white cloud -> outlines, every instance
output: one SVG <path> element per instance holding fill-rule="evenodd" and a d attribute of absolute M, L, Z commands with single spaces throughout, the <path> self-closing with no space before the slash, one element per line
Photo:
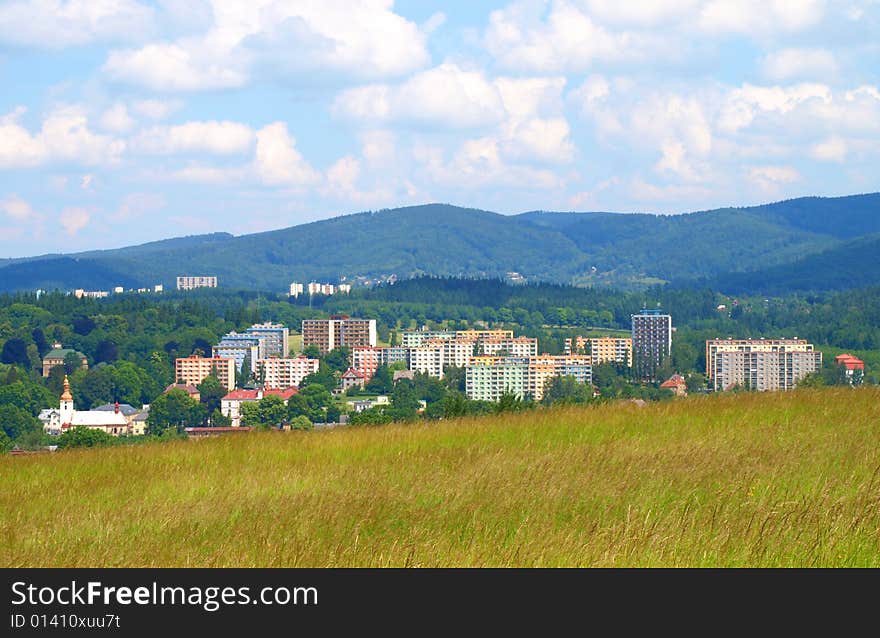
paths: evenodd
<path fill-rule="evenodd" d="M 347 192 L 355 190 L 355 184 L 360 174 L 360 165 L 357 159 L 351 156 L 346 156 L 341 158 L 328 169 L 327 174 L 327 180 L 331 188 Z"/>
<path fill-rule="evenodd" d="M 773 194 L 780 192 L 782 186 L 801 180 L 801 175 L 794 167 L 788 166 L 760 166 L 748 169 L 747 174 L 748 179 L 766 193 Z"/>
<path fill-rule="evenodd" d="M 151 43 L 141 48 L 112 51 L 104 67 L 105 71 L 115 79 L 164 91 L 192 91 L 240 87 L 249 81 L 254 70 L 283 75 L 320 71 L 366 78 L 397 76 L 424 66 L 429 60 L 425 39 L 426 35 L 417 25 L 393 12 L 392 3 L 385 0 L 326 0 L 322 2 L 289 2 L 278 0 L 211 0 L 213 20 L 204 33 L 175 40 Z"/>
<path fill-rule="evenodd" d="M 373 130 L 363 132 L 359 135 L 362 145 L 362 156 L 372 165 L 383 165 L 389 163 L 395 158 L 396 152 L 396 136 L 392 131 L 386 130 Z"/>
<path fill-rule="evenodd" d="M 786 87 L 778 86 L 765 87 L 745 84 L 741 88 L 733 89 L 727 97 L 726 102 L 718 117 L 718 126 L 723 131 L 733 133 L 744 127 L 749 126 L 760 112 L 773 112 L 785 114 L 791 111 L 804 102 L 815 100 L 830 102 L 832 95 L 830 87 L 820 84 L 799 84 Z"/>
<path fill-rule="evenodd" d="M 749 35 L 758 34 L 768 34 L 776 32 L 798 32 L 816 25 L 823 18 L 825 0 L 712 0 L 703 6 L 699 17 L 700 25 L 708 31 L 740 33 Z"/>
<path fill-rule="evenodd" d="M 257 141 L 254 168 L 259 179 L 269 185 L 306 186 L 314 183 L 319 179 L 319 175 L 308 163 L 296 148 L 296 140 L 289 134 L 286 124 L 282 122 L 275 122 L 264 127 L 256 133 Z"/>
<path fill-rule="evenodd" d="M 337 96 L 333 108 L 336 113 L 357 119 L 376 120 L 398 119 L 439 124 L 446 126 L 463 128 L 496 124 L 504 117 L 505 111 L 499 90 L 478 71 L 467 70 L 451 63 L 445 63 L 437 67 L 416 74 L 398 86 L 380 85 L 370 85 L 346 90 Z"/>
<path fill-rule="evenodd" d="M 21 107 L 0 118 L 0 167 L 20 167 L 35 166 L 54 161 L 63 161 L 88 165 L 109 164 L 118 162 L 125 147 L 125 142 L 109 136 L 94 133 L 88 127 L 88 121 L 84 110 L 77 106 L 61 106 L 52 111 L 43 121 L 40 132 L 34 136 L 17 122 L 25 110 Z"/>
<path fill-rule="evenodd" d="M 135 123 L 129 114 L 126 106 L 121 103 L 116 103 L 104 112 L 101 117 L 100 122 L 101 127 L 112 132 L 119 133 L 125 133 L 131 130 Z"/>
<path fill-rule="evenodd" d="M 94 182 L 94 175 L 90 174 L 85 174 L 81 179 L 80 185 L 81 189 L 86 191 L 90 190 Z"/>
<path fill-rule="evenodd" d="M 240 123 L 228 121 L 195 121 L 173 126 L 157 126 L 144 131 L 132 141 L 133 150 L 153 154 L 167 154 L 190 153 L 236 154 L 248 152 L 253 146 L 255 141 L 255 132 L 248 126 Z"/>
<path fill-rule="evenodd" d="M 60 48 L 76 45 L 83 45 L 95 41 L 126 41 L 152 30 L 155 10 L 145 4 L 131 0 L 14 0 L 0 7 L 0 42 L 46 48 Z"/>
<path fill-rule="evenodd" d="M 788 48 L 770 54 L 762 61 L 762 70 L 764 75 L 772 80 L 784 80 L 800 78 L 814 79 L 818 77 L 826 77 L 835 75 L 838 70 L 838 65 L 832 52 L 824 49 L 810 49 Z"/>
<path fill-rule="evenodd" d="M 810 154 L 815 160 L 824 161 L 843 162 L 846 157 L 848 151 L 846 142 L 842 139 L 837 137 L 832 138 L 816 144 L 810 149 Z"/>
<path fill-rule="evenodd" d="M 0 210 L 12 219 L 16 221 L 26 221 L 36 214 L 29 203 L 13 194 L 4 200 L 0 200 Z"/>
<path fill-rule="evenodd" d="M 66 231 L 68 235 L 74 236 L 78 231 L 87 226 L 91 218 L 91 214 L 87 209 L 79 207 L 66 207 L 61 212 L 59 218 L 60 223 Z"/>
<path fill-rule="evenodd" d="M 689 17 L 696 9 L 702 0 L 588 0 L 587 4 L 595 17 L 603 22 L 645 25 L 653 25 Z"/>
<path fill-rule="evenodd" d="M 240 167 L 235 167 L 229 168 L 205 166 L 197 164 L 193 164 L 177 170 L 170 174 L 170 178 L 178 181 L 209 184 L 228 184 L 237 182 L 245 178 L 248 173 L 247 169 Z"/>
<path fill-rule="evenodd" d="M 182 101 L 174 100 L 147 99 L 136 101 L 132 104 L 132 109 L 140 115 L 153 120 L 161 120 L 166 118 L 172 113 L 182 107 Z"/>
<path fill-rule="evenodd" d="M 567 163 L 573 159 L 575 151 L 574 145 L 570 139 L 570 128 L 567 121 L 563 117 L 548 119 L 534 118 L 519 122 L 513 123 L 504 129 L 505 134 L 504 149 L 509 156 L 529 160 L 534 159 L 551 163 Z"/>
<path fill-rule="evenodd" d="M 507 68 L 545 73 L 588 70 L 595 61 L 637 60 L 645 58 L 651 50 L 656 55 L 666 47 L 660 47 L 661 37 L 638 32 L 613 32 L 596 23 L 588 11 L 567 0 L 555 0 L 547 13 L 546 2 L 516 2 L 503 9 L 490 13 L 489 26 L 484 36 L 485 46 L 500 64 Z"/>
<path fill-rule="evenodd" d="M 180 43 L 153 43 L 138 49 L 112 51 L 102 69 L 111 77 L 116 80 L 144 86 L 157 91 L 192 91 L 241 87 L 246 83 L 248 78 L 242 59 L 227 53 L 210 42 L 189 39 Z"/>

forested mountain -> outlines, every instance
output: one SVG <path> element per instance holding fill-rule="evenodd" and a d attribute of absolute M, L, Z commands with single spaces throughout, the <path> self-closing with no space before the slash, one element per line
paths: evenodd
<path fill-rule="evenodd" d="M 96 288 L 172 285 L 177 274 L 217 275 L 222 287 L 284 291 L 290 281 L 324 280 L 396 274 L 400 279 L 421 274 L 448 276 L 498 277 L 509 271 L 521 272 L 527 279 L 586 285 L 607 284 L 629 288 L 664 282 L 694 282 L 748 290 L 771 279 L 783 288 L 790 277 L 800 287 L 810 269 L 825 265 L 827 274 L 837 270 L 838 258 L 846 255 L 848 242 L 856 242 L 861 262 L 880 262 L 880 242 L 866 237 L 880 232 L 880 193 L 834 198 L 811 197 L 746 208 L 730 208 L 676 215 L 532 212 L 514 216 L 437 204 L 353 214 L 279 230 L 236 237 L 223 233 L 173 239 L 121 249 L 0 261 L 0 290 Z M 811 278 L 808 289 L 835 289 L 849 287 L 839 275 Z M 861 269 L 857 286 L 879 282 L 876 273 L 871 268 Z"/>

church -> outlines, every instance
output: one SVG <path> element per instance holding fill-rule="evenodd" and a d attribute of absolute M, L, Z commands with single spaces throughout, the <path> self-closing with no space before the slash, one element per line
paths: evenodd
<path fill-rule="evenodd" d="M 90 411 L 78 411 L 74 409 L 74 403 L 68 379 L 65 375 L 63 392 L 60 398 L 60 405 L 58 409 L 46 409 L 41 412 L 38 418 L 43 423 L 44 431 L 51 435 L 59 435 L 70 428 L 80 426 L 101 430 L 113 436 L 127 435 L 132 433 L 129 421 L 124 414 L 119 411 L 118 407 L 113 411 L 94 410 Z"/>

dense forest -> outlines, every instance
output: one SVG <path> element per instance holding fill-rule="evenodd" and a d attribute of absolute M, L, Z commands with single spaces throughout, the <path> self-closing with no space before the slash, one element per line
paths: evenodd
<path fill-rule="evenodd" d="M 236 237 L 223 233 L 173 239 L 120 249 L 0 261 L 0 290 L 109 289 L 116 287 L 173 287 L 177 274 L 217 274 L 222 287 L 285 291 L 292 280 L 306 282 L 314 279 L 332 282 L 394 274 L 403 279 L 428 274 L 437 276 L 502 277 L 511 270 L 523 274 L 528 280 L 637 289 L 657 283 L 706 281 L 710 288 L 729 292 L 762 294 L 769 275 L 775 295 L 788 290 L 836 290 L 867 285 L 878 280 L 860 269 L 880 262 L 880 193 L 833 198 L 810 197 L 745 208 L 730 208 L 676 215 L 534 212 L 508 216 L 486 211 L 435 204 L 353 214 L 273 231 Z M 799 261 L 837 248 L 814 264 Z M 849 266 L 859 276 L 851 281 L 843 275 Z M 846 245 L 864 239 L 856 246 L 857 262 Z M 765 273 L 736 279 L 736 273 Z"/>
<path fill-rule="evenodd" d="M 727 297 L 711 291 L 654 287 L 638 292 L 547 284 L 513 286 L 498 280 L 421 277 L 342 295 L 289 298 L 267 293 L 203 289 L 187 293 L 123 294 L 101 299 L 79 299 L 63 294 L 0 294 L 0 446 L 36 444 L 41 438 L 36 417 L 41 409 L 56 406 L 65 372 L 70 377 L 77 409 L 89 409 L 108 402 L 154 405 L 173 378 L 174 358 L 198 352 L 208 354 L 221 335 L 266 320 L 282 322 L 298 333 L 301 320 L 339 313 L 377 319 L 381 342 L 393 343 L 399 331 L 423 326 L 462 329 L 487 326 L 513 329 L 517 335 L 537 336 L 541 352 L 561 353 L 565 339 L 577 335 L 625 333 L 630 329 L 630 315 L 644 307 L 661 307 L 673 316 L 675 335 L 667 372 L 680 372 L 695 380 L 695 390 L 705 366 L 704 340 L 717 337 L 803 337 L 815 343 L 826 355 L 826 366 L 835 354 L 847 351 L 866 360 L 866 382 L 877 383 L 880 366 L 880 286 L 838 293 L 792 294 L 782 297 Z M 449 416 L 499 408 L 468 404 L 463 398 L 463 372 L 457 371 L 442 383 L 424 378 L 396 391 L 381 374 L 372 389 L 377 392 L 399 392 L 396 409 L 413 415 L 420 400 L 428 402 L 428 416 Z M 340 352 L 328 354 L 291 416 L 313 421 L 337 408 L 328 397 L 337 376 L 349 363 Z M 639 388 L 625 382 L 626 371 L 604 368 L 596 370 L 595 381 L 605 396 L 660 398 L 656 387 Z M 78 370 L 75 361 L 55 369 L 47 379 L 41 378 L 41 359 L 55 341 L 86 355 L 90 369 Z M 159 401 L 160 410 L 189 410 L 187 420 L 207 423 L 216 413 L 222 391 L 207 384 L 203 406 L 170 405 L 166 397 Z M 362 415 L 359 421 L 390 419 L 393 411 L 378 415 Z M 574 396 L 568 388 L 559 387 L 549 396 Z M 499 409 L 520 409 L 524 407 L 512 399 Z"/>

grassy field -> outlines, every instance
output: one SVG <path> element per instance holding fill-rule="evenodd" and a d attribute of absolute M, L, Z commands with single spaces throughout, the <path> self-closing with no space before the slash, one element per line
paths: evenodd
<path fill-rule="evenodd" d="M 640 407 L 630 403 L 543 411 L 481 419 L 304 433 L 263 433 L 229 438 L 0 458 L 0 566 L 880 566 L 880 390 L 865 388 L 701 397 Z"/>

